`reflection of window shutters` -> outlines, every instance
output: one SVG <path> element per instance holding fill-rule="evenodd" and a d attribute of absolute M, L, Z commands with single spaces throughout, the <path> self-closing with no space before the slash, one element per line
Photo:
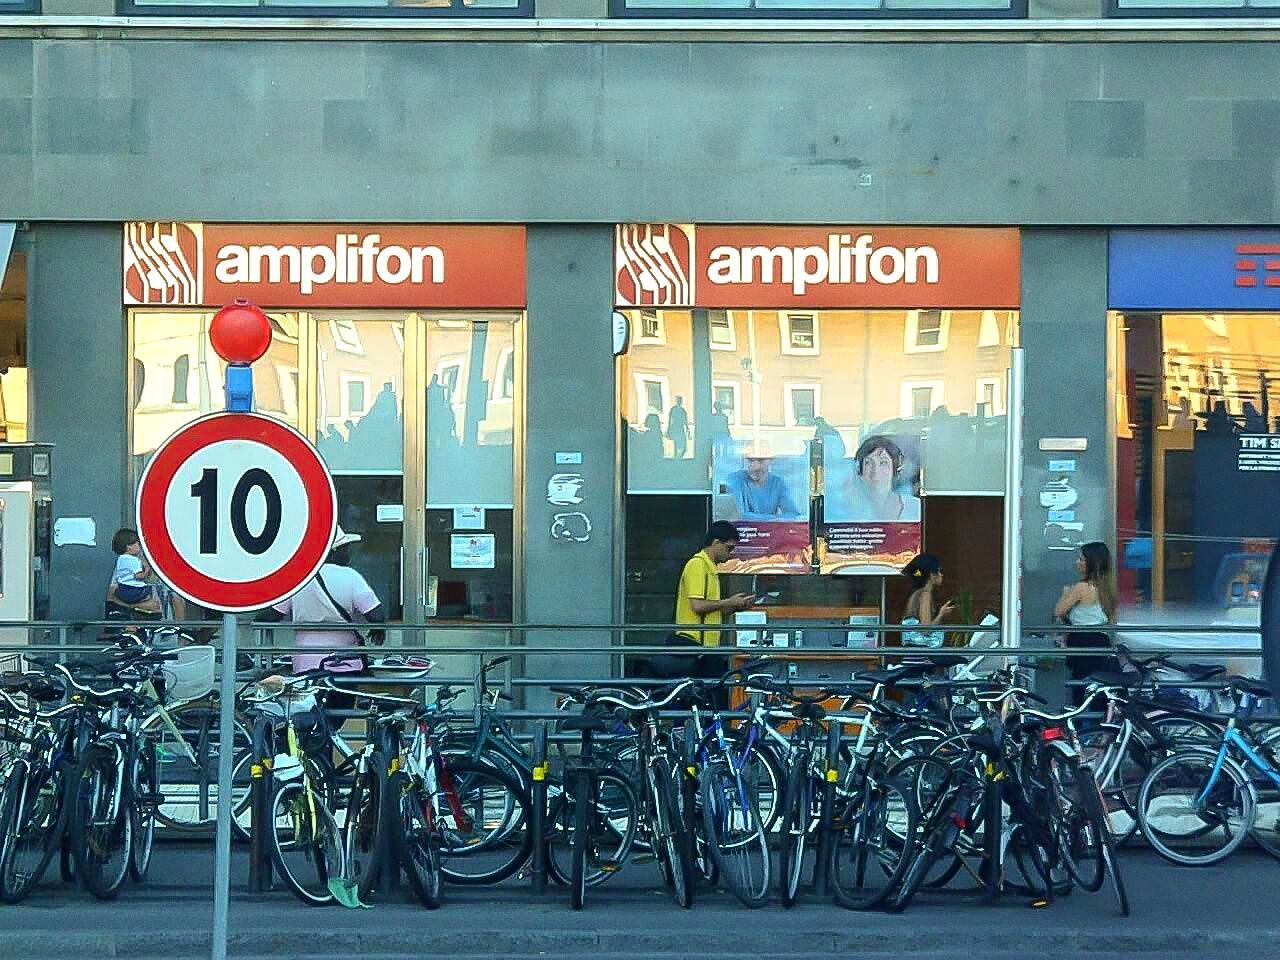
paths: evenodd
<path fill-rule="evenodd" d="M 183 354 L 176 359 L 174 365 L 174 382 L 172 396 L 172 404 L 188 404 L 188 387 L 190 371 L 190 362 L 189 355 Z"/>

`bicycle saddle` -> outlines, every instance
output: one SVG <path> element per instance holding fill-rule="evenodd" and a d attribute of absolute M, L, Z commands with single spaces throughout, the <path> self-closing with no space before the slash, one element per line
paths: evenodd
<path fill-rule="evenodd" d="M 891 685 L 903 679 L 922 676 L 930 672 L 934 665 L 930 663 L 906 663 L 882 670 L 866 671 L 855 674 L 855 679 L 866 681 L 876 684 Z"/>
<path fill-rule="evenodd" d="M 826 717 L 826 710 L 819 702 L 801 702 L 791 707 L 790 712 L 795 718 L 800 720 L 821 721 Z"/>
<path fill-rule="evenodd" d="M 1262 698 L 1268 698 L 1272 696 L 1270 688 L 1260 680 L 1238 676 L 1230 678 L 1230 687 L 1238 692 L 1250 694 Z"/>
<path fill-rule="evenodd" d="M 1167 666 L 1186 674 L 1196 681 L 1206 681 L 1226 674 L 1226 667 L 1221 665 L 1199 664 L 1185 664 L 1168 661 Z"/>
<path fill-rule="evenodd" d="M 560 723 L 562 731 L 597 732 L 607 732 L 613 728 L 613 718 L 607 714 L 599 711 L 591 710 L 567 718 Z"/>

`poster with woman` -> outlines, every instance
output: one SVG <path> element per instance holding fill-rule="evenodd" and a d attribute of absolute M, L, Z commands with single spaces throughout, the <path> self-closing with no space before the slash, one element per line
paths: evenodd
<path fill-rule="evenodd" d="M 803 442 L 796 443 L 793 450 L 780 440 L 757 437 L 752 439 L 718 446 L 713 453 L 713 519 L 731 521 L 739 532 L 740 540 L 733 557 L 720 567 L 723 573 L 810 573 L 812 559 L 809 478 L 809 451 Z"/>
<path fill-rule="evenodd" d="M 873 433 L 861 442 L 852 456 L 845 456 L 843 445 L 824 445 L 823 511 L 819 542 L 820 573 L 829 574 L 874 575 L 897 572 L 920 550 L 922 541 L 922 506 L 920 498 L 920 467 L 919 444 L 917 438 Z"/>

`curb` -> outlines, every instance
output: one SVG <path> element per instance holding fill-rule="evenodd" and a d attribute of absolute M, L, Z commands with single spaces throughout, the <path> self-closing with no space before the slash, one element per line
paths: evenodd
<path fill-rule="evenodd" d="M 419 931 L 389 929 L 374 931 L 306 931 L 306 955 L 317 958 L 346 958 L 363 955 L 420 956 L 427 947 L 432 954 L 460 956 L 580 955 L 689 956 L 689 944 L 679 931 L 445 931 L 432 934 Z M 1280 940 L 1280 928 L 1244 930 L 1201 928 L 1123 930 L 1121 920 L 1112 928 L 1059 928 L 1051 930 L 1014 932 L 988 928 L 981 932 L 982 953 L 1036 952 L 1075 955 L 1201 953 L 1211 949 L 1268 954 Z M 36 930 L 0 932 L 0 957 L 22 957 L 28 960 L 73 956 L 78 960 L 146 960 L 208 954 L 211 936 L 204 931 L 79 933 Z M 809 932 L 752 930 L 751 954 L 788 957 L 880 955 L 933 956 L 956 951 L 958 934 L 972 935 L 973 929 L 863 929 Z M 231 957 L 277 958 L 297 957 L 300 945 L 298 933 L 232 932 L 227 946 Z M 721 944 L 700 931 L 697 953 L 703 956 L 742 954 L 741 930 L 726 930 Z"/>

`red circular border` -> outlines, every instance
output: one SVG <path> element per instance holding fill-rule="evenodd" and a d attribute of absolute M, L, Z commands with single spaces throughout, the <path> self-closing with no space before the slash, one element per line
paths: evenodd
<path fill-rule="evenodd" d="M 227 412 L 208 415 L 181 428 L 162 443 L 143 472 L 138 495 L 137 524 L 142 545 L 160 577 L 179 594 L 205 607 L 229 613 L 265 608 L 288 597 L 315 576 L 329 553 L 336 527 L 336 492 L 326 464 L 311 443 L 293 428 L 259 414 Z M 200 449 L 223 440 L 243 440 L 261 443 L 283 456 L 298 472 L 308 499 L 308 523 L 300 545 L 288 561 L 271 573 L 252 581 L 230 583 L 216 580 L 198 571 L 180 555 L 165 523 L 165 501 L 170 485 L 181 466 Z"/>

